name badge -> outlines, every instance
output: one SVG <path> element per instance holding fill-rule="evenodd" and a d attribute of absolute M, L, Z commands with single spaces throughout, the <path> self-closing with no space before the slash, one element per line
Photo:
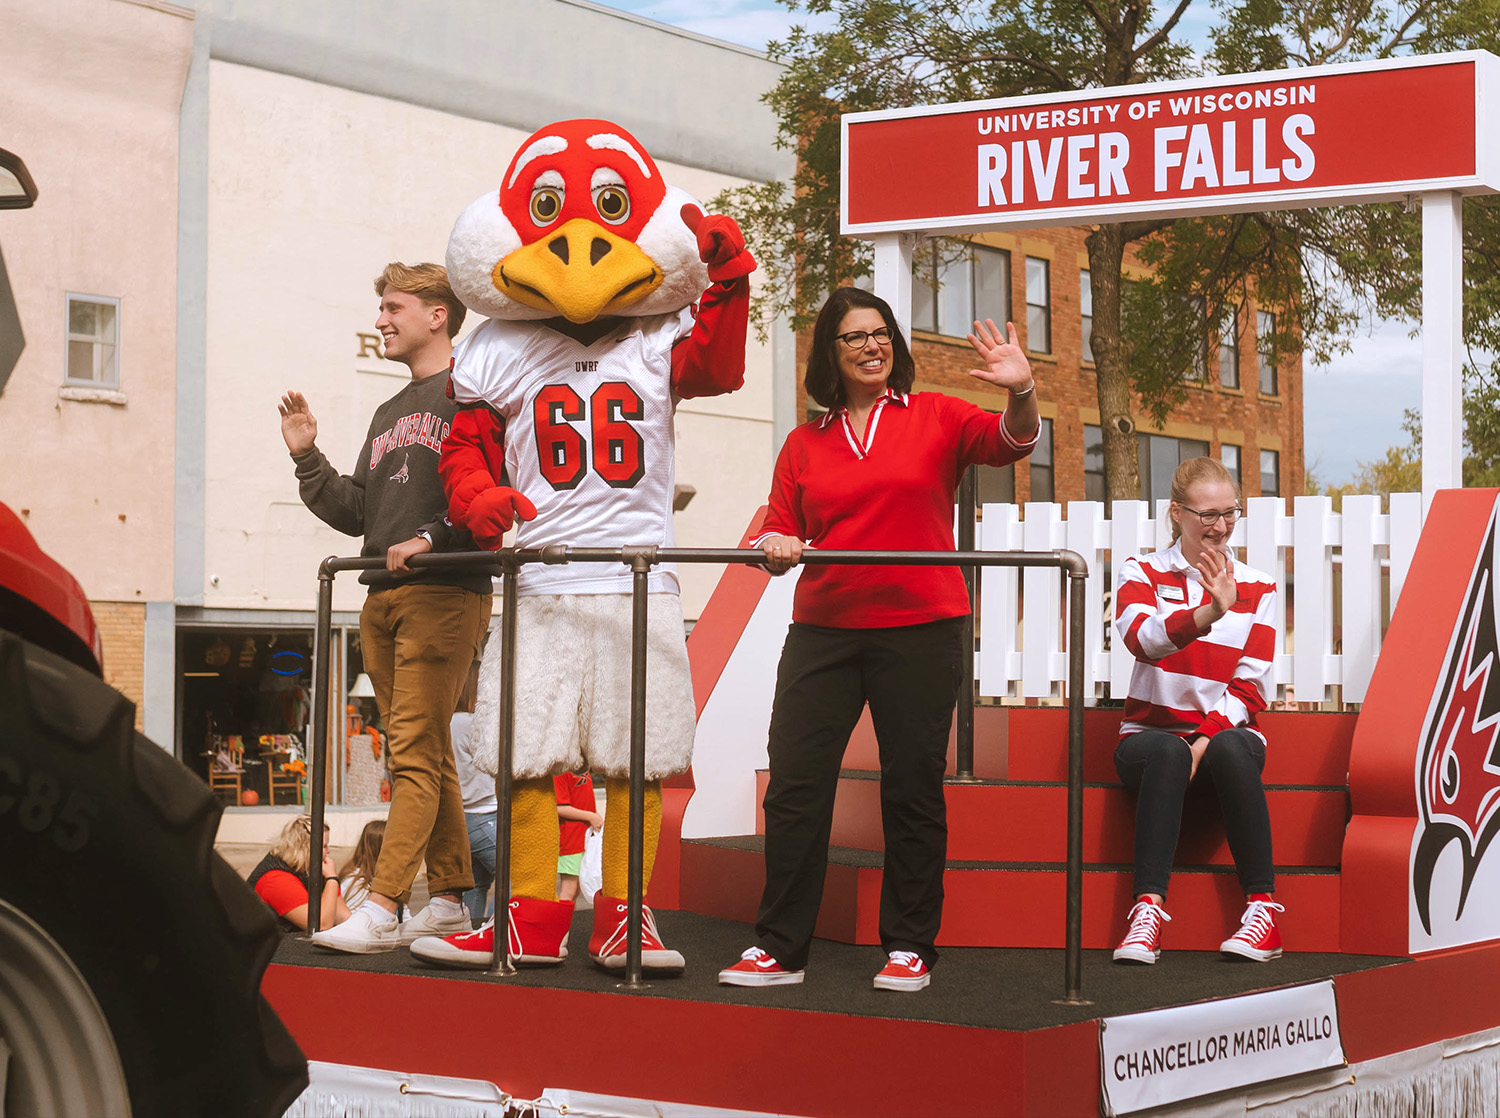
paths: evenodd
<path fill-rule="evenodd" d="M 1180 603 L 1185 602 L 1185 592 L 1182 587 L 1169 585 L 1160 587 L 1159 594 L 1163 601 Z"/>

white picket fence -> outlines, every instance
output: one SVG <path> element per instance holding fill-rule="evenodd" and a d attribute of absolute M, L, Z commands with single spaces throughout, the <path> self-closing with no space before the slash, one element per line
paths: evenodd
<path fill-rule="evenodd" d="M 1238 558 L 1274 577 L 1279 585 L 1274 700 L 1294 699 L 1298 703 L 1363 702 L 1387 625 L 1414 553 L 1424 514 L 1420 493 L 1391 494 L 1389 514 L 1382 513 L 1378 496 L 1348 496 L 1336 514 L 1328 497 L 1298 496 L 1289 515 L 1283 497 L 1251 498 L 1231 540 Z M 984 505 L 975 538 L 982 550 L 1050 550 L 1064 547 L 1080 553 L 1087 562 L 1085 688 L 1086 700 L 1125 695 L 1133 659 L 1119 640 L 1105 641 L 1113 593 L 1107 579 L 1127 556 L 1165 548 L 1170 542 L 1163 500 L 1152 518 L 1147 501 L 1120 501 L 1106 520 L 1102 503 L 1072 502 L 1066 505 L 1038 503 Z M 976 673 L 982 697 L 1019 698 L 1056 696 L 1068 673 L 1062 580 L 1054 569 L 988 568 L 981 574 Z M 1290 632 L 1287 609 L 1289 598 L 1293 604 Z"/>

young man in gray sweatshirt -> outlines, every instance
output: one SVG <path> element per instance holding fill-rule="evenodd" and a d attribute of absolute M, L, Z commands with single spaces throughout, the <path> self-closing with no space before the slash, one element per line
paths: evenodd
<path fill-rule="evenodd" d="M 387 734 L 392 786 L 387 828 L 368 899 L 342 924 L 315 934 L 315 945 L 354 954 L 389 950 L 422 936 L 451 934 L 472 928 L 462 897 L 473 884 L 467 828 L 448 730 L 471 662 L 479 658 L 492 609 L 491 579 L 487 573 L 414 571 L 406 561 L 429 551 L 475 550 L 471 536 L 446 520 L 447 501 L 438 472 L 439 452 L 456 410 L 445 391 L 453 341 L 466 313 L 440 265 L 391 263 L 375 282 L 385 358 L 408 365 L 412 381 L 376 410 L 353 475 L 340 475 L 316 446 L 317 423 L 302 394 L 289 390 L 280 403 L 282 433 L 294 462 L 301 498 L 311 511 L 339 532 L 365 537 L 361 555 L 384 557 L 385 568 L 360 575 L 369 590 L 361 615 L 361 650 Z M 409 901 L 413 880 L 425 857 L 431 903 L 422 912 L 398 924 L 396 907 Z"/>

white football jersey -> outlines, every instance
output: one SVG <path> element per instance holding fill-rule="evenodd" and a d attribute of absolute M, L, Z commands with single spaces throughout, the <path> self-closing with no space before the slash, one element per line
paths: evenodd
<path fill-rule="evenodd" d="M 516 545 L 531 548 L 560 543 L 578 547 L 673 546 L 672 504 L 675 479 L 674 398 L 671 387 L 671 350 L 675 341 L 691 332 L 694 319 L 687 312 L 621 321 L 616 328 L 588 346 L 537 323 L 488 319 L 455 349 L 452 382 L 455 401 L 462 406 L 482 401 L 504 417 L 506 462 L 511 484 L 534 503 L 538 517 L 517 526 Z M 520 594 L 631 593 L 631 573 L 624 564 L 526 564 L 517 584 Z M 680 592 L 674 567 L 658 564 L 648 578 L 651 592 Z"/>

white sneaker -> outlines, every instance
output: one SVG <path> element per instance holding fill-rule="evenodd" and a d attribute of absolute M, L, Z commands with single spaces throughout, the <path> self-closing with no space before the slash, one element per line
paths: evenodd
<path fill-rule="evenodd" d="M 445 917 L 435 913 L 433 904 L 429 903 L 421 912 L 411 916 L 400 925 L 400 943 L 408 945 L 423 937 L 435 936 L 440 938 L 473 931 L 473 925 L 467 909 L 461 906 L 458 915 Z"/>
<path fill-rule="evenodd" d="M 311 941 L 315 946 L 334 951 L 355 954 L 369 954 L 393 950 L 402 944 L 401 929 L 393 914 L 389 914 L 370 901 L 365 901 L 343 924 L 312 934 Z M 390 917 L 389 922 L 380 919 L 375 914 Z"/>

